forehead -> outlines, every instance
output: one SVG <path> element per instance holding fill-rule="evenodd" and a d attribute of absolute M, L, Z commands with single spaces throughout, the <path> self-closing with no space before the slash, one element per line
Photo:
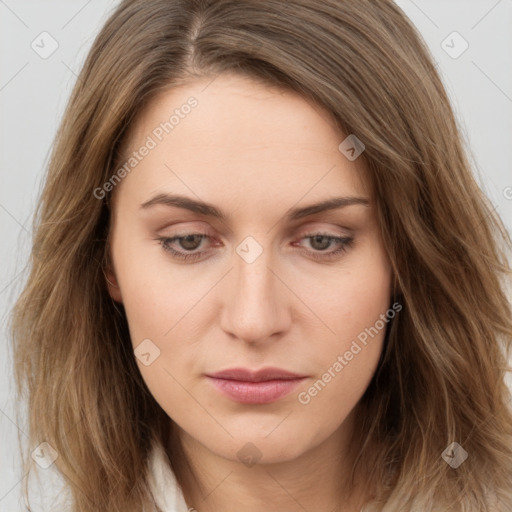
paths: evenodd
<path fill-rule="evenodd" d="M 336 126 L 328 113 L 292 91 L 270 87 L 246 77 L 235 75 L 220 75 L 213 79 L 208 78 L 162 92 L 150 102 L 132 125 L 124 147 L 121 165 L 151 140 L 152 149 L 139 161 L 122 184 L 141 193 L 155 191 L 163 186 L 173 187 L 215 200 L 223 201 L 226 194 L 238 197 L 242 204 L 245 197 L 280 197 L 282 201 L 291 204 L 296 203 L 301 195 L 308 194 L 308 199 L 325 198 L 326 193 L 368 194 L 362 160 L 350 161 L 337 149 L 345 137 Z"/>

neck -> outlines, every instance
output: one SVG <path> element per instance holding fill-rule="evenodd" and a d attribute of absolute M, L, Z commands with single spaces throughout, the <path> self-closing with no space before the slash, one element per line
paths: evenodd
<path fill-rule="evenodd" d="M 315 510 L 317 512 L 359 512 L 367 497 L 357 481 L 352 488 L 350 484 L 350 476 L 354 455 L 348 450 L 347 421 L 344 425 L 318 446 L 291 459 L 253 465 L 249 467 L 236 458 L 227 458 L 214 453 L 182 431 L 180 436 L 183 452 L 189 462 L 190 472 L 183 476 L 183 491 L 188 507 L 199 512 L 238 512 L 242 509 L 246 512 L 271 512 Z"/>

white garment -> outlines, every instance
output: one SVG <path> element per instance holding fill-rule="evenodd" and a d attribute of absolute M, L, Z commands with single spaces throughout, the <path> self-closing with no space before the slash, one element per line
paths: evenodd
<path fill-rule="evenodd" d="M 148 476 L 149 483 L 155 502 L 162 512 L 187 512 L 195 510 L 188 507 L 184 499 L 182 492 L 170 467 L 166 460 L 167 458 L 163 446 L 159 443 L 155 443 L 150 456 L 150 472 Z"/>

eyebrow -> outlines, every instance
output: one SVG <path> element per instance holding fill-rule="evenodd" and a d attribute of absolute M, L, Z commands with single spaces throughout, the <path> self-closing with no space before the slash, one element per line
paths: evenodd
<path fill-rule="evenodd" d="M 228 217 L 222 210 L 211 204 L 193 199 L 186 196 L 166 194 L 161 193 L 155 196 L 141 205 L 141 209 L 147 209 L 156 205 L 161 205 L 182 208 L 201 215 L 211 217 L 226 222 Z M 347 196 L 327 199 L 307 206 L 290 209 L 285 216 L 287 220 L 296 220 L 318 213 L 326 211 L 345 207 L 353 205 L 360 205 L 369 206 L 369 199 L 362 197 Z"/>

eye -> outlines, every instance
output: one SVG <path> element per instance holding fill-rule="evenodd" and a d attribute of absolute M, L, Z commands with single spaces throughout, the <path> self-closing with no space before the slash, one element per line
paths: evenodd
<path fill-rule="evenodd" d="M 212 239 L 209 235 L 202 233 L 186 233 L 170 237 L 160 237 L 156 239 L 162 246 L 165 251 L 171 254 L 173 258 L 189 261 L 196 260 L 202 257 L 208 251 L 197 251 L 201 246 L 203 239 Z M 325 233 L 310 233 L 303 236 L 300 240 L 310 240 L 310 244 L 313 250 L 306 249 L 300 245 L 311 257 L 321 260 L 326 260 L 338 257 L 349 249 L 352 245 L 354 241 L 354 237 L 343 237 Z M 177 249 L 172 247 L 177 241 L 182 250 Z M 326 251 L 333 245 L 338 248 L 331 251 Z"/>
<path fill-rule="evenodd" d="M 353 245 L 354 239 L 353 237 L 345 237 L 337 236 L 326 233 L 308 233 L 302 237 L 302 240 L 310 240 L 310 244 L 314 251 L 306 250 L 314 259 L 331 259 L 339 256 L 346 251 Z M 333 251 L 325 251 L 331 247 L 333 243 L 338 248 Z"/>
<path fill-rule="evenodd" d="M 204 251 L 196 252 L 186 252 L 187 251 L 194 251 L 200 246 L 203 239 L 211 237 L 203 233 L 189 233 L 187 234 L 171 237 L 162 237 L 157 239 L 160 243 L 165 251 L 169 252 L 174 258 L 185 260 L 194 260 L 200 258 Z M 181 251 L 175 249 L 170 245 L 176 242 L 177 240 L 185 252 Z"/>

